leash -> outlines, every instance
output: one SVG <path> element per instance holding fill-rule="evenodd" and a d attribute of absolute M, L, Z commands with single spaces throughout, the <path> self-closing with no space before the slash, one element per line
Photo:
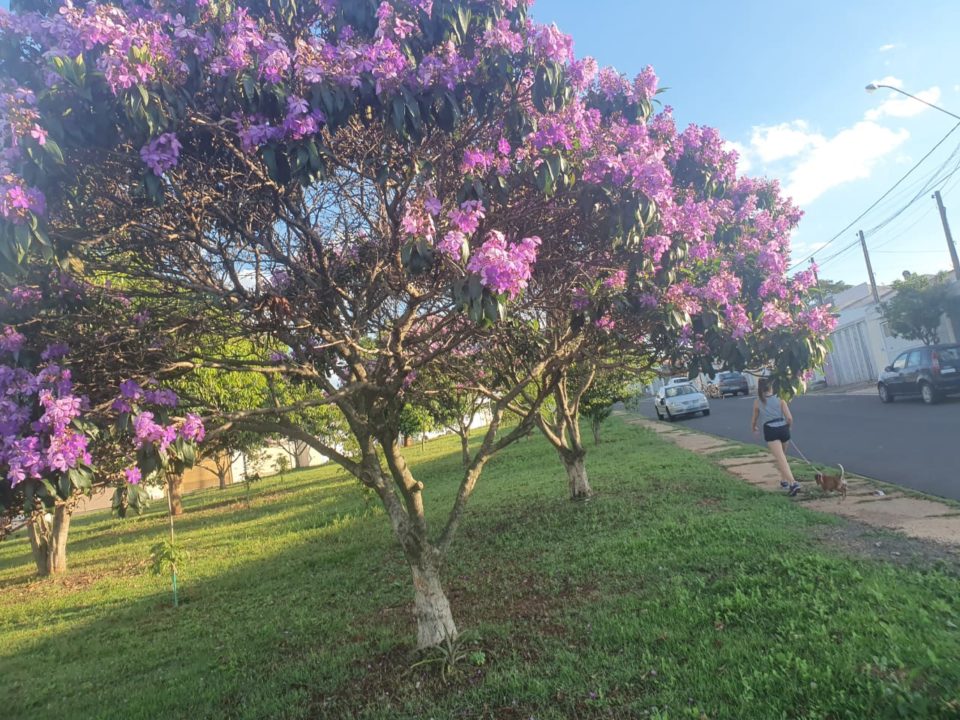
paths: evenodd
<path fill-rule="evenodd" d="M 807 458 L 802 452 L 793 439 L 791 439 L 790 442 L 793 447 L 802 459 L 815 470 L 818 470 L 817 466 L 810 462 Z"/>

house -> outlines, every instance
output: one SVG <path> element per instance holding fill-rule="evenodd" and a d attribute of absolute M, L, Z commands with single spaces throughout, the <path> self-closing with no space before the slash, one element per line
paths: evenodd
<path fill-rule="evenodd" d="M 894 337 L 873 298 L 869 284 L 863 283 L 836 294 L 832 299 L 834 309 L 839 315 L 837 325 L 830 337 L 833 346 L 823 366 L 827 384 L 833 386 L 872 382 L 876 381 L 880 371 L 892 362 L 900 352 L 917 345 L 918 341 Z M 956 323 L 944 314 L 938 335 L 943 343 L 957 342 L 958 335 Z M 877 286 L 880 302 L 891 299 L 896 293 L 891 287 Z M 950 286 L 960 295 L 960 283 L 953 281 Z"/>

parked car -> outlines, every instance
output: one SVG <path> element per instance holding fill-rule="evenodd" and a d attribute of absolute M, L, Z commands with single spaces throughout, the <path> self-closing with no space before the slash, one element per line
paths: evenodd
<path fill-rule="evenodd" d="M 682 385 L 687 385 L 692 384 L 691 378 L 683 377 L 673 377 L 668 380 L 663 387 L 672 387 Z"/>
<path fill-rule="evenodd" d="M 689 384 L 679 384 L 661 388 L 655 400 L 655 411 L 658 419 L 666 419 L 671 421 L 685 415 L 694 415 L 700 411 L 705 416 L 710 414 L 709 403 L 706 396 Z"/>
<path fill-rule="evenodd" d="M 960 344 L 915 347 L 902 353 L 880 373 L 877 386 L 880 399 L 885 403 L 893 402 L 895 397 L 919 395 L 926 404 L 934 404 L 947 394 L 960 394 Z"/>
<path fill-rule="evenodd" d="M 717 374 L 713 383 L 717 387 L 719 397 L 724 397 L 728 395 L 736 396 L 740 394 L 749 395 L 749 386 L 746 376 L 739 372 L 733 371 L 725 371 Z"/>

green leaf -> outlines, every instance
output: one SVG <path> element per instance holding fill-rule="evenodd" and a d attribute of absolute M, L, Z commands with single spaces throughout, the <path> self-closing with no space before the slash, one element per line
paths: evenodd
<path fill-rule="evenodd" d="M 189 467 L 193 467 L 196 461 L 196 449 L 193 443 L 187 442 L 183 444 L 181 455 L 184 463 Z"/>
<path fill-rule="evenodd" d="M 55 140 L 52 140 L 48 137 L 46 142 L 44 143 L 43 148 L 52 159 L 59 165 L 63 165 L 63 152 Z"/>
<path fill-rule="evenodd" d="M 32 233 L 26 224 L 16 224 L 14 227 L 14 238 L 16 253 L 16 263 L 22 263 L 31 245 L 31 237 Z"/>

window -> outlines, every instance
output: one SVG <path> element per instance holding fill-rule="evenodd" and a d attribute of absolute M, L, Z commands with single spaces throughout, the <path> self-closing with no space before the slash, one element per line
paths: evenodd
<path fill-rule="evenodd" d="M 884 321 L 880 323 L 881 330 L 883 337 L 888 338 L 892 337 L 889 326 L 889 323 Z"/>
<path fill-rule="evenodd" d="M 924 352 L 923 350 L 914 350 L 909 353 L 906 364 L 906 369 L 916 368 L 922 365 Z"/>
<path fill-rule="evenodd" d="M 938 352 L 939 357 L 941 362 L 946 362 L 952 364 L 954 364 L 960 361 L 960 346 L 956 347 L 949 347 L 941 349 Z"/>
<path fill-rule="evenodd" d="M 904 353 L 897 357 L 892 366 L 894 370 L 903 370 L 906 364 L 907 357 L 909 353 Z"/>

